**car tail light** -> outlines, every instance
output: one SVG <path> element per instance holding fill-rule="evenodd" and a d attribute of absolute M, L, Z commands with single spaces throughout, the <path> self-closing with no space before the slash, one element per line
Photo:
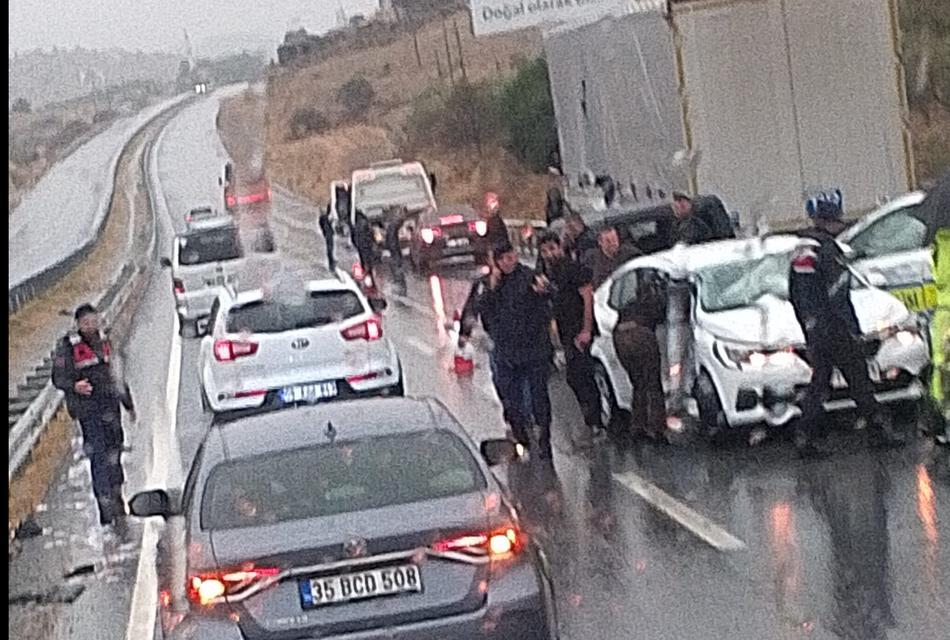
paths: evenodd
<path fill-rule="evenodd" d="M 176 278 L 172 280 L 174 292 L 177 295 L 181 295 L 185 293 L 185 287 L 183 281 Z"/>
<path fill-rule="evenodd" d="M 462 215 L 452 215 L 448 216 L 440 217 L 440 224 L 443 225 L 457 224 L 462 223 L 464 219 Z"/>
<path fill-rule="evenodd" d="M 342 330 L 341 334 L 344 339 L 348 341 L 359 340 L 374 341 L 382 338 L 382 327 L 379 319 L 373 317 L 357 325 Z"/>
<path fill-rule="evenodd" d="M 492 558 L 502 558 L 521 550 L 524 545 L 523 535 L 515 527 L 505 527 L 489 533 L 476 533 L 438 541 L 432 545 L 433 550 L 440 552 L 459 552 L 474 555 L 482 556 L 486 555 Z"/>
<path fill-rule="evenodd" d="M 354 263 L 352 270 L 352 275 L 354 279 L 358 281 L 363 279 L 365 272 L 361 264 L 359 263 Z"/>
<path fill-rule="evenodd" d="M 221 362 L 227 362 L 235 360 L 239 358 L 253 355 L 257 353 L 259 345 L 255 342 L 221 339 L 215 341 L 213 347 L 215 359 Z"/>
<path fill-rule="evenodd" d="M 278 576 L 281 571 L 277 568 L 257 568 L 252 565 L 248 565 L 238 570 L 216 571 L 191 575 L 188 579 L 187 592 L 189 600 L 196 604 L 207 606 L 213 605 L 216 599 L 226 596 L 236 596 L 253 585 L 274 577 Z"/>
<path fill-rule="evenodd" d="M 423 240 L 427 244 L 432 244 L 435 239 L 442 236 L 442 231 L 440 227 L 426 227 L 421 229 L 420 234 Z"/>
<path fill-rule="evenodd" d="M 487 233 L 487 222 L 483 220 L 477 220 L 479 221 L 469 222 L 469 230 L 475 232 L 480 236 L 485 236 Z"/>

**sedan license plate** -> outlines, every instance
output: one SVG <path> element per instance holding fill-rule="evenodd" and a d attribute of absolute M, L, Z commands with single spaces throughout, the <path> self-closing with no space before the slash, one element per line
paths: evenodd
<path fill-rule="evenodd" d="M 937 292 L 935 284 L 929 283 L 922 286 L 891 290 L 890 293 L 901 301 L 909 310 L 917 312 L 930 310 L 936 306 L 937 298 Z"/>
<path fill-rule="evenodd" d="M 335 397 L 338 393 L 337 383 L 334 381 L 325 382 L 287 387 L 281 390 L 279 395 L 282 402 L 287 403 L 315 403 L 325 399 Z"/>
<path fill-rule="evenodd" d="M 347 574 L 306 579 L 300 582 L 300 592 L 304 609 L 404 593 L 422 591 L 421 575 L 418 566 L 410 564 L 401 566 L 381 568 Z"/>
<path fill-rule="evenodd" d="M 469 242 L 469 238 L 453 238 L 447 240 L 447 246 L 452 248 L 459 247 L 468 246 Z"/>

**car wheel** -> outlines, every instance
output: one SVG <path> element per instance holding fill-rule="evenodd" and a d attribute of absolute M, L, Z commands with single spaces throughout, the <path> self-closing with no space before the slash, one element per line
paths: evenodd
<path fill-rule="evenodd" d="M 597 387 L 600 405 L 601 419 L 603 425 L 613 432 L 618 432 L 628 426 L 630 422 L 629 412 L 619 408 L 613 388 L 605 367 L 600 361 L 595 361 L 594 380 Z"/>
<path fill-rule="evenodd" d="M 179 336 L 188 339 L 193 338 L 197 336 L 197 322 L 183 317 L 184 316 L 179 316 Z"/>
<path fill-rule="evenodd" d="M 721 401 L 716 388 L 711 378 L 707 372 L 703 371 L 695 383 L 694 394 L 699 409 L 699 420 L 703 436 L 707 437 L 715 443 L 723 443 L 727 438 L 729 431 Z"/>

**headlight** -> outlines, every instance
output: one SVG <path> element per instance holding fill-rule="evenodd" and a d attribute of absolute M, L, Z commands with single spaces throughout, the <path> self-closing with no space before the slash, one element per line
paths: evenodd
<path fill-rule="evenodd" d="M 714 345 L 714 351 L 719 359 L 728 367 L 735 369 L 749 369 L 754 370 L 761 369 L 768 365 L 783 368 L 794 366 L 798 358 L 791 347 L 778 349 L 756 349 L 731 346 L 717 341 Z"/>

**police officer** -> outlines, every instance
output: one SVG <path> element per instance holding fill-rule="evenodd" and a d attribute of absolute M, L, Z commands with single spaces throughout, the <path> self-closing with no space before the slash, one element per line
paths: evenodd
<path fill-rule="evenodd" d="M 399 234 L 409 214 L 404 207 L 393 209 L 387 216 L 388 221 L 385 232 L 386 245 L 390 255 L 390 271 L 398 294 L 405 296 L 407 289 L 407 283 L 403 267 L 403 260 L 401 243 Z"/>
<path fill-rule="evenodd" d="M 806 241 L 793 254 L 790 273 L 789 292 L 796 316 L 803 329 L 813 372 L 811 381 L 802 403 L 802 414 L 794 442 L 803 456 L 825 453 L 814 443 L 821 430 L 821 423 L 834 369 L 838 369 L 845 379 L 860 416 L 874 427 L 872 434 L 876 444 L 898 444 L 901 440 L 874 397 L 866 359 L 859 338 L 861 331 L 850 296 L 851 275 L 835 237 L 844 228 L 841 192 L 822 193 L 808 201 L 806 209 L 814 226 L 800 234 Z"/>
<path fill-rule="evenodd" d="M 79 421 L 83 438 L 84 451 L 90 461 L 93 489 L 98 505 L 100 524 L 105 526 L 124 525 L 125 509 L 121 491 L 124 478 L 121 457 L 123 446 L 123 432 L 121 423 L 120 404 L 134 417 L 134 408 L 130 392 L 126 384 L 120 389 L 115 382 L 111 366 L 112 348 L 106 332 L 100 329 L 98 313 L 91 304 L 83 304 L 75 312 L 77 328 L 60 340 L 55 353 L 52 380 L 54 386 L 64 392 L 69 413 L 75 419 Z"/>

